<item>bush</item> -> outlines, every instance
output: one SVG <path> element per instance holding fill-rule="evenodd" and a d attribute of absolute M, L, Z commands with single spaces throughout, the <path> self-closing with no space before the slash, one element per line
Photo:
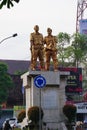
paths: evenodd
<path fill-rule="evenodd" d="M 64 105 L 63 110 L 64 115 L 68 118 L 68 120 L 70 123 L 74 121 L 75 121 L 76 111 L 76 106 L 72 104 L 66 104 L 68 105 Z"/>
<path fill-rule="evenodd" d="M 39 119 L 39 107 L 38 106 L 34 106 L 28 109 L 28 119 L 35 123 L 38 123 Z M 41 119 L 42 119 L 44 114 L 42 109 L 40 107 L 41 111 Z"/>
<path fill-rule="evenodd" d="M 26 114 L 25 110 L 24 110 L 20 111 L 20 113 L 18 115 L 17 119 L 20 124 L 26 116 Z"/>

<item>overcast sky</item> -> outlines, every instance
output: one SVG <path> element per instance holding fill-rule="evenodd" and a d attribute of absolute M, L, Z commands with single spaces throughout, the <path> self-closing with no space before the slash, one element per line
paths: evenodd
<path fill-rule="evenodd" d="M 28 60 L 30 59 L 29 40 L 30 33 L 34 31 L 33 29 L 34 25 L 38 24 L 40 29 L 40 31 L 44 36 L 47 35 L 46 29 L 48 28 L 46 27 L 51 27 L 53 31 L 53 35 L 57 35 L 60 32 L 66 32 L 70 34 L 72 34 L 75 32 L 76 28 L 76 22 L 77 0 L 19 0 L 21 1 L 17 4 L 18 3 L 14 3 L 14 7 L 10 8 L 12 9 L 8 9 L 5 7 L 3 7 L 1 11 L 0 9 L 0 41 L 5 38 L 10 36 L 15 33 L 19 34 L 18 35 L 17 37 L 11 38 L 7 40 L 6 40 L 0 44 L 0 59 L 22 60 Z"/>

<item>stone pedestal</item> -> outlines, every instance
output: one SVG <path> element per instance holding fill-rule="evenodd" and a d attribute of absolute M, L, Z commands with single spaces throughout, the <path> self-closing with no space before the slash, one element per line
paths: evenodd
<path fill-rule="evenodd" d="M 63 107 L 65 103 L 66 99 L 65 95 L 65 91 L 66 81 L 67 75 L 69 75 L 69 72 L 65 72 L 57 71 L 59 72 L 49 71 L 30 71 L 26 73 L 21 76 L 21 77 L 23 80 L 23 86 L 25 87 L 26 97 L 26 114 L 28 110 L 28 109 L 33 106 L 39 106 L 41 102 L 41 106 L 44 112 L 44 115 L 43 122 L 46 122 L 46 127 L 49 128 L 55 129 L 59 128 L 59 124 L 64 121 L 64 116 L 62 110 Z M 39 75 L 43 76 L 46 80 L 46 86 L 42 88 L 41 89 L 36 87 L 34 84 L 34 78 Z M 40 97 L 40 89 L 41 91 L 41 100 Z"/>

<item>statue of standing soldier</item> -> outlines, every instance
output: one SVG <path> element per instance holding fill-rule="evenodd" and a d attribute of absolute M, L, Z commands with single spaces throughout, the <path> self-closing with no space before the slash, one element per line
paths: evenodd
<path fill-rule="evenodd" d="M 31 54 L 31 70 L 36 70 L 37 62 L 37 58 L 39 58 L 40 63 L 40 67 L 42 71 L 44 68 L 44 49 L 43 36 L 40 32 L 39 34 L 39 27 L 40 26 L 36 25 L 34 27 L 34 31 L 36 31 L 30 34 L 30 38 L 31 48 L 30 46 Z"/>
<path fill-rule="evenodd" d="M 45 67 L 46 70 L 49 70 L 51 58 L 52 58 L 54 67 L 54 71 L 58 71 L 58 66 L 57 53 L 57 40 L 56 36 L 53 36 L 52 33 L 52 29 L 51 28 L 47 28 L 47 31 L 48 35 L 44 37 L 44 44 L 46 44 L 45 52 L 45 56 L 46 60 Z"/>

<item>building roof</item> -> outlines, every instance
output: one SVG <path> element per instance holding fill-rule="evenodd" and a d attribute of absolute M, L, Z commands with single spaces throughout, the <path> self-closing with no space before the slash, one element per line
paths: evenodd
<path fill-rule="evenodd" d="M 25 61 L 27 60 L 23 61 L 25 60 L 8 60 L 0 59 L 0 62 L 2 62 L 8 65 L 8 73 L 11 74 L 15 74 L 17 72 L 24 72 L 28 71 L 30 65 L 30 61 Z"/>

